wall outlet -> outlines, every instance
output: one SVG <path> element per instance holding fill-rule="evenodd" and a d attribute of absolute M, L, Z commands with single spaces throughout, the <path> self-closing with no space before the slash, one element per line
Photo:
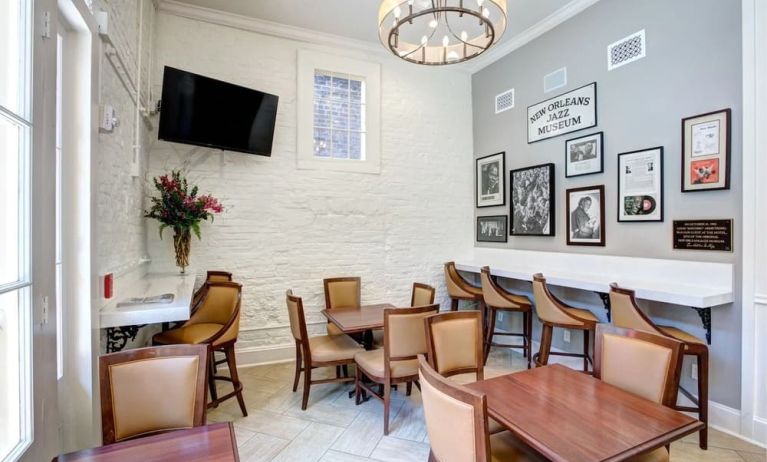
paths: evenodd
<path fill-rule="evenodd" d="M 691 373 L 691 378 L 694 380 L 698 380 L 698 369 L 697 364 L 692 364 Z"/>
<path fill-rule="evenodd" d="M 564 330 L 563 335 L 563 339 L 565 343 L 570 343 L 571 339 L 571 332 L 568 330 Z"/>

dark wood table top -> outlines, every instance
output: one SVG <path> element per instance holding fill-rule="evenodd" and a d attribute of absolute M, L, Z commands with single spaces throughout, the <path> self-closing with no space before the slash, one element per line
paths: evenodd
<path fill-rule="evenodd" d="M 384 309 L 395 308 L 393 304 L 383 303 L 385 304 L 366 305 L 359 308 L 340 308 L 326 309 L 322 310 L 322 314 L 324 315 L 343 332 L 347 334 L 362 332 L 373 329 L 382 329 L 384 326 Z"/>
<path fill-rule="evenodd" d="M 96 448 L 88 449 L 59 456 L 57 460 L 61 462 L 84 461 L 159 462 L 201 462 L 205 461 L 230 462 L 238 462 L 239 458 L 233 428 L 231 422 L 227 422 L 174 431 L 126 441 Z"/>
<path fill-rule="evenodd" d="M 468 387 L 486 394 L 489 415 L 509 429 L 525 443 L 550 460 L 574 462 L 587 461 L 622 461 L 665 445 L 703 428 L 703 423 L 682 413 L 632 394 L 582 373 L 557 364 L 528 370 L 469 384 Z"/>

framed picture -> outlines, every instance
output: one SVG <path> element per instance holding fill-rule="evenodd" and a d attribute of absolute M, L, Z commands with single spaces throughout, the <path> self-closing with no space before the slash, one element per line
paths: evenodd
<path fill-rule="evenodd" d="M 566 141 L 565 148 L 565 153 L 566 177 L 572 177 L 599 173 L 603 173 L 603 132 L 596 133 L 572 139 Z"/>
<path fill-rule="evenodd" d="M 507 225 L 508 217 L 507 215 L 501 215 L 497 216 L 477 216 L 477 230 L 476 235 L 477 242 L 498 242 L 505 243 L 508 239 Z"/>
<path fill-rule="evenodd" d="M 605 225 L 604 186 L 600 185 L 570 189 L 566 190 L 567 214 L 567 245 L 605 246 Z"/>
<path fill-rule="evenodd" d="M 594 82 L 527 107 L 528 144 L 537 142 L 554 137 L 597 126 L 597 84 Z"/>
<path fill-rule="evenodd" d="M 730 137 L 731 129 L 730 124 L 731 108 L 686 118 L 682 120 L 682 192 L 689 192 L 711 190 L 723 190 L 730 189 Z"/>
<path fill-rule="evenodd" d="M 478 208 L 505 205 L 505 187 L 504 183 L 505 175 L 505 152 L 495 154 L 476 159 L 476 205 Z"/>
<path fill-rule="evenodd" d="M 510 171 L 511 209 L 511 227 L 510 234 L 520 236 L 554 236 L 555 232 L 554 164 L 550 163 Z"/>
<path fill-rule="evenodd" d="M 647 149 L 618 154 L 618 222 L 663 222 L 663 147 L 656 147 Z"/>

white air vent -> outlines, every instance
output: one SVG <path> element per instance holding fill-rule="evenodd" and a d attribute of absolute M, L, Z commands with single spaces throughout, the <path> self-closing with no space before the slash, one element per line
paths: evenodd
<path fill-rule="evenodd" d="M 515 104 L 515 91 L 513 88 L 511 89 L 499 94 L 495 98 L 495 113 L 497 114 L 513 108 Z"/>
<path fill-rule="evenodd" d="M 544 93 L 563 87 L 567 84 L 567 70 L 565 66 L 544 76 Z"/>
<path fill-rule="evenodd" d="M 620 40 L 608 45 L 607 50 L 608 69 L 609 71 L 638 60 L 644 58 L 646 54 L 645 29 L 642 30 Z"/>

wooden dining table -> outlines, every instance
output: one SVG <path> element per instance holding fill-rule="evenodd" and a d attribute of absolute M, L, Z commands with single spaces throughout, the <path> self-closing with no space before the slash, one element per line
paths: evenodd
<path fill-rule="evenodd" d="M 321 312 L 327 319 L 338 327 L 344 334 L 363 334 L 363 344 L 366 350 L 372 349 L 373 343 L 373 336 L 372 331 L 376 329 L 383 329 L 384 325 L 384 310 L 396 307 L 394 305 L 387 303 L 380 304 L 366 305 L 359 307 L 324 309 Z"/>
<path fill-rule="evenodd" d="M 502 376 L 469 384 L 469 388 L 486 394 L 489 415 L 507 428 L 520 440 L 539 454 L 552 461 L 565 462 L 622 461 L 661 447 L 703 428 L 703 423 L 682 413 L 630 393 L 583 373 L 555 364 Z"/>
<path fill-rule="evenodd" d="M 134 462 L 201 462 L 205 461 L 230 462 L 238 462 L 239 458 L 234 430 L 231 422 L 225 422 L 169 432 L 125 441 L 90 449 L 83 450 L 62 455 L 55 459 L 59 462 L 104 462 L 109 461 Z"/>

